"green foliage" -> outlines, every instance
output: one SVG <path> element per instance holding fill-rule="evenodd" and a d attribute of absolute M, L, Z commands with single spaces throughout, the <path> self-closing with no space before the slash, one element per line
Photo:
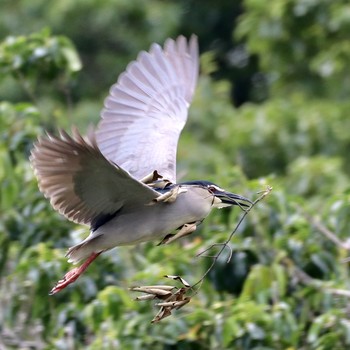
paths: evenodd
<path fill-rule="evenodd" d="M 57 2 L 42 0 L 19 0 L 15 2 L 11 0 L 3 0 L 0 25 L 0 36 L 19 35 L 30 32 L 37 32 L 49 26 L 54 34 L 64 35 L 74 42 L 77 47 L 84 65 L 84 69 L 78 80 L 70 83 L 74 86 L 78 84 L 79 88 L 74 90 L 74 99 L 95 99 L 101 103 L 109 88 L 130 61 L 135 58 L 140 49 L 146 49 L 154 41 L 161 42 L 176 32 L 176 26 L 180 20 L 180 10 L 178 2 L 155 0 L 130 0 L 87 0 L 69 1 L 65 0 Z M 5 88 L 0 81 L 0 89 Z"/>
<path fill-rule="evenodd" d="M 32 34 L 28 36 L 8 37 L 2 44 L 0 48 L 0 68 L 3 75 L 10 74 L 19 79 L 24 76 L 27 77 L 41 77 L 50 80 L 57 79 L 62 72 L 69 74 L 75 73 L 81 69 L 81 62 L 71 42 L 68 38 L 62 36 L 52 37 L 49 30 L 44 30 L 40 32 Z"/>
<path fill-rule="evenodd" d="M 274 93 L 280 93 L 285 94 L 296 89 L 301 90 L 312 96 L 317 95 L 321 96 L 330 95 L 336 98 L 347 99 L 350 89 L 348 77 L 349 73 L 350 44 L 348 40 L 348 36 L 350 25 L 350 8 L 347 0 L 323 0 L 319 1 L 299 0 L 277 0 L 266 6 L 265 0 L 244 0 L 245 10 L 240 19 L 236 34 L 238 38 L 245 40 L 250 52 L 259 55 L 260 63 L 274 86 Z"/>
<path fill-rule="evenodd" d="M 47 88 L 43 89 L 40 87 L 47 86 L 50 82 L 54 83 L 54 91 L 60 90 L 66 95 L 77 71 L 81 70 L 81 61 L 71 41 L 67 38 L 63 36 L 52 36 L 49 29 L 43 29 L 42 31 L 25 36 L 8 36 L 0 47 L 0 77 L 7 78 L 2 85 L 6 86 L 15 80 L 31 100 L 39 107 L 39 102 L 36 98 L 37 94 L 43 96 L 52 90 Z M 3 95 L 7 95 L 6 91 Z"/>
<path fill-rule="evenodd" d="M 75 284 L 56 296 L 47 296 L 49 289 L 70 267 L 64 257 L 64 250 L 87 235 L 88 229 L 68 222 L 53 211 L 48 201 L 40 194 L 28 159 L 32 143 L 45 130 L 76 123 L 84 130 L 90 121 L 97 121 L 102 102 L 100 86 L 106 91 L 108 84 L 115 80 L 109 68 L 112 63 L 121 69 L 136 51 L 182 28 L 179 23 L 183 15 L 176 2 L 85 1 L 54 3 L 18 0 L 19 13 L 33 13 L 21 23 L 15 15 L 1 22 L 0 28 L 32 28 L 46 26 L 49 17 L 55 32 L 61 31 L 63 23 L 78 47 L 86 66 L 79 76 L 80 60 L 71 41 L 67 37 L 52 35 L 47 29 L 28 35 L 11 36 L 0 44 L 1 75 L 4 79 L 0 87 L 3 96 L 14 96 L 11 102 L 0 102 L 0 305 L 0 346 L 10 349 L 161 349 L 314 349 L 321 350 L 350 348 L 350 331 L 348 302 L 350 282 L 348 265 L 342 261 L 349 255 L 350 199 L 349 172 L 349 102 L 342 98 L 348 91 L 345 61 L 348 57 L 345 35 L 348 24 L 348 4 L 341 1 L 246 1 L 237 32 L 243 42 L 259 59 L 264 72 L 270 79 L 271 97 L 262 104 L 246 103 L 239 108 L 232 107 L 230 96 L 232 87 L 229 81 L 214 81 L 210 75 L 221 69 L 216 56 L 209 52 L 202 56 L 202 73 L 188 123 L 179 144 L 179 171 L 185 179 L 205 178 L 252 199 L 268 184 L 274 187 L 273 192 L 255 207 L 240 227 L 230 244 L 232 259 L 227 263 L 228 251 L 221 257 L 191 302 L 172 316 L 153 326 L 150 322 L 156 311 L 151 302 L 135 302 L 128 286 L 166 284 L 162 276 L 166 274 L 179 275 L 194 284 L 211 264 L 211 258 L 195 258 L 196 254 L 212 244 L 225 241 L 242 213 L 238 210 L 223 209 L 212 213 L 192 236 L 170 245 L 158 247 L 152 242 L 135 247 L 122 247 L 103 254 Z M 324 56 L 337 68 L 328 75 L 321 74 Z M 17 80 L 30 96 L 31 104 L 12 87 Z M 120 54 L 105 51 L 108 45 L 120 48 Z M 14 2 L 5 1 L 7 12 Z M 35 25 L 38 14 L 46 14 Z M 97 75 L 102 80 L 95 84 Z"/>

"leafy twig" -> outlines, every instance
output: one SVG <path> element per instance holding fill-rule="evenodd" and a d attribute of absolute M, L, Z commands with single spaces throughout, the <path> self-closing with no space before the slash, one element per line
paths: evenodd
<path fill-rule="evenodd" d="M 228 245 L 234 235 L 245 218 L 254 206 L 268 195 L 272 191 L 272 187 L 268 186 L 265 190 L 257 193 L 261 194 L 251 205 L 249 208 L 245 208 L 241 207 L 244 213 L 236 225 L 234 229 L 230 234 L 225 242 L 213 244 L 197 255 L 197 257 L 208 257 L 213 259 L 212 263 L 210 266 L 200 279 L 192 286 L 179 276 L 172 276 L 166 275 L 165 277 L 178 281 L 182 284 L 181 288 L 171 285 L 136 286 L 129 289 L 133 291 L 145 293 L 146 294 L 134 299 L 139 301 L 146 300 L 152 300 L 157 299 L 161 301 L 155 304 L 160 308 L 157 314 L 151 322 L 156 323 L 171 315 L 172 311 L 179 309 L 191 301 L 192 297 L 197 294 L 205 278 L 213 268 L 223 251 L 227 248 L 229 249 L 229 256 L 227 260 L 227 264 L 231 259 L 233 254 L 232 250 Z M 204 254 L 215 247 L 221 247 L 216 255 L 210 255 Z M 192 291 L 191 295 L 187 294 Z"/>
<path fill-rule="evenodd" d="M 185 296 L 191 287 L 184 279 L 179 276 L 166 275 L 164 277 L 181 282 L 184 287 L 178 288 L 176 286 L 168 285 L 155 285 L 151 286 L 131 287 L 130 289 L 131 291 L 142 292 L 146 294 L 142 296 L 135 299 L 139 301 L 144 300 L 151 300 L 156 299 L 161 300 L 154 305 L 161 307 L 158 312 L 151 322 L 152 323 L 157 323 L 163 319 L 171 315 L 171 314 L 174 309 L 177 310 L 181 308 L 185 305 L 190 302 L 191 298 L 190 296 Z"/>

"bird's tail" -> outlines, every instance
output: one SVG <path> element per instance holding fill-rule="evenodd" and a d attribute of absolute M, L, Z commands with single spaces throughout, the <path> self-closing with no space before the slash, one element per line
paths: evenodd
<path fill-rule="evenodd" d="M 93 253 L 97 253 L 100 251 L 95 251 L 93 244 L 91 244 L 91 240 L 87 240 L 89 241 L 84 241 L 74 246 L 69 248 L 66 254 L 66 257 L 68 257 L 68 262 L 71 263 L 76 264 L 82 260 L 86 259 L 87 258 Z"/>

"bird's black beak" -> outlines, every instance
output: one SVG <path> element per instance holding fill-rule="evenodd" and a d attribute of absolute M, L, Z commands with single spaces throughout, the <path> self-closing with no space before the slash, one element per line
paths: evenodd
<path fill-rule="evenodd" d="M 248 207 L 252 205 L 254 203 L 248 199 L 240 195 L 232 193 L 225 191 L 216 191 L 215 196 L 219 198 L 222 202 L 228 206 L 231 205 L 238 205 L 244 207 Z"/>

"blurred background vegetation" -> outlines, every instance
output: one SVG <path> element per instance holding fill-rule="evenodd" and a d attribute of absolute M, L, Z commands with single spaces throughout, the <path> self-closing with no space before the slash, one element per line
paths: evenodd
<path fill-rule="evenodd" d="M 349 265 L 343 261 L 349 256 L 350 193 L 350 100 L 350 3 L 346 0 L 201 0 L 82 0 L 70 1 L 24 0 L 2 0 L 0 6 L 0 174 L 1 186 L 0 209 L 0 349 L 265 349 L 350 349 Z M 227 265 L 224 255 L 205 281 L 201 290 L 187 306 L 155 326 L 150 323 L 156 311 L 151 302 L 137 303 L 128 289 L 131 285 L 169 283 L 161 277 L 165 274 L 179 274 L 190 283 L 196 283 L 212 260 L 194 257 L 209 245 L 225 240 L 242 213 L 238 210 L 214 211 L 194 235 L 168 246 L 156 247 L 154 242 L 134 247 L 117 248 L 103 255 L 73 286 L 50 298 L 48 292 L 56 281 L 70 268 L 64 257 L 65 249 L 88 234 L 88 229 L 69 222 L 56 213 L 39 192 L 28 159 L 33 142 L 45 131 L 77 125 L 83 133 L 90 123 L 97 124 L 101 107 L 111 85 L 140 50 L 147 50 L 152 42 L 162 43 L 169 36 L 198 34 L 201 52 L 201 75 L 187 126 L 182 135 L 178 151 L 179 171 L 185 179 L 206 179 L 253 199 L 267 184 L 273 186 L 273 192 L 251 212 L 231 242 L 233 257 Z"/>

